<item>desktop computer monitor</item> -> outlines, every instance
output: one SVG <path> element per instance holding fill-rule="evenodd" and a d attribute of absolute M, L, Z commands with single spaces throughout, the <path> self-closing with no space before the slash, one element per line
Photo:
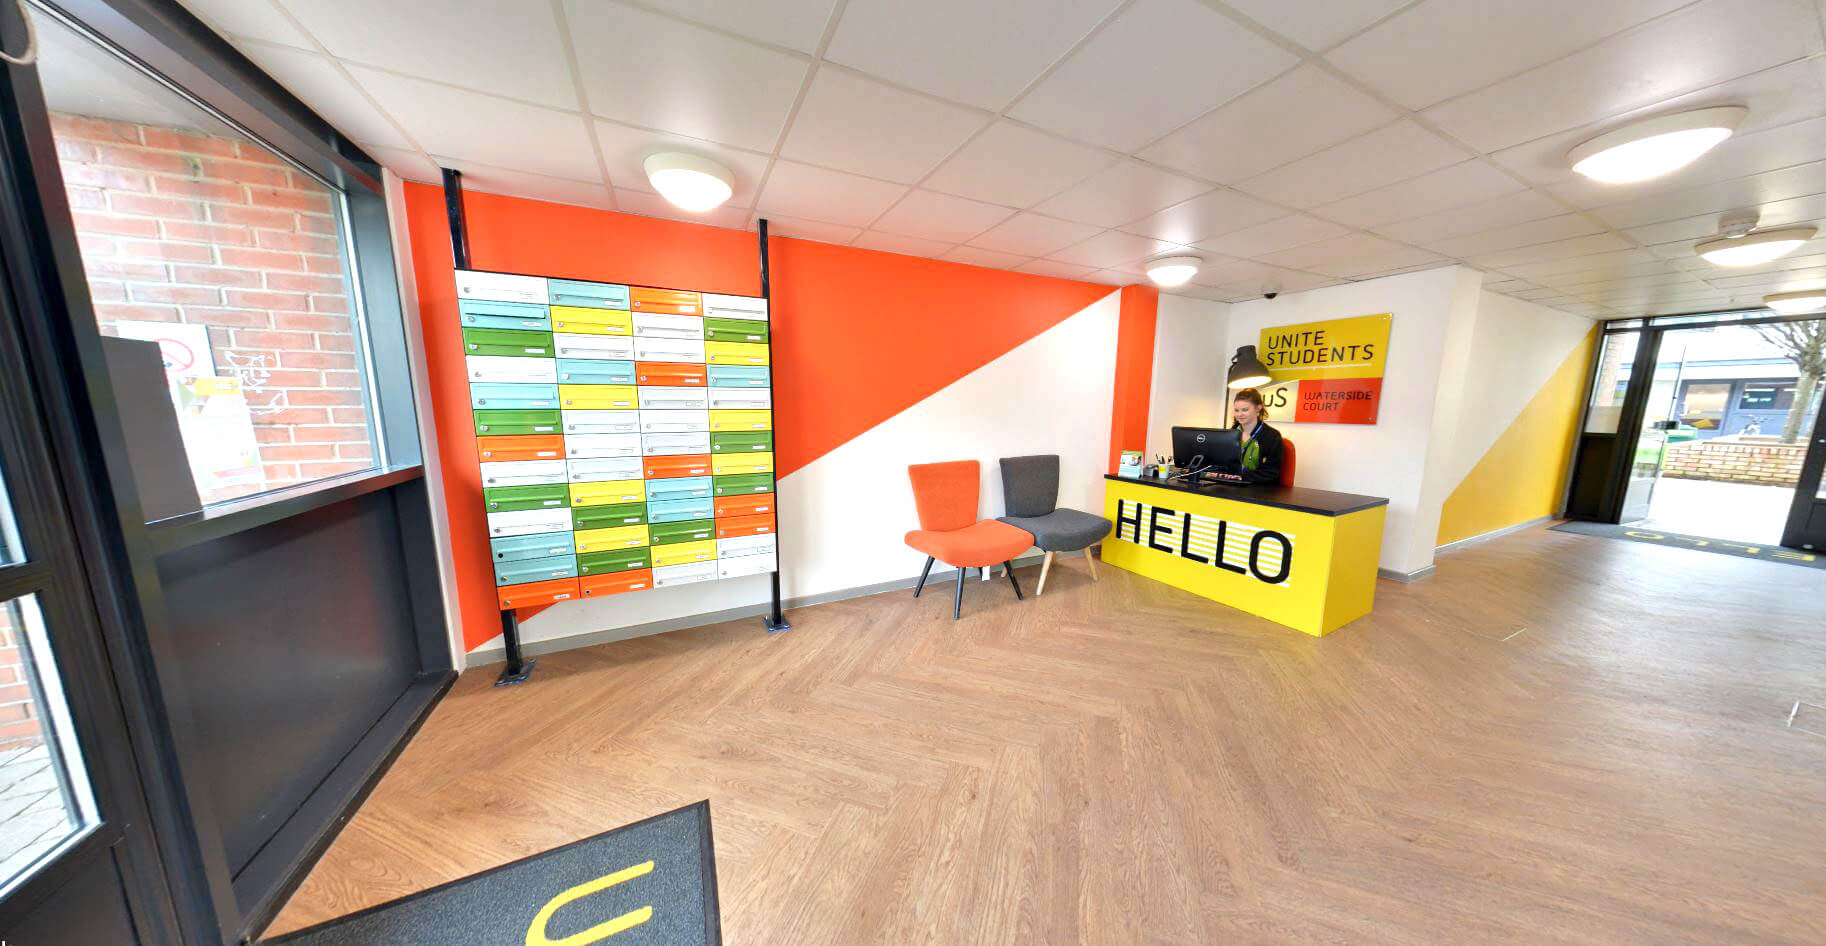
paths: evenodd
<path fill-rule="evenodd" d="M 1241 464 L 1240 450 L 1236 436 L 1223 429 L 1174 426 L 1171 431 L 1175 465 L 1182 469 L 1207 468 L 1222 472 L 1238 472 Z"/>

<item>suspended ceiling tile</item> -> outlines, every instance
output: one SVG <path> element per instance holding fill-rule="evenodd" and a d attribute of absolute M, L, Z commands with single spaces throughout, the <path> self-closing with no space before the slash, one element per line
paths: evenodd
<path fill-rule="evenodd" d="M 1068 279 L 1086 279 L 1098 271 L 1097 267 L 1078 265 L 1047 259 L 1034 259 L 1015 267 L 1017 271 Z"/>
<path fill-rule="evenodd" d="M 954 247 L 940 258 L 950 261 L 995 269 L 1012 269 L 1030 258 L 1019 254 L 1007 253 L 966 245 Z"/>
<path fill-rule="evenodd" d="M 1050 259 L 1093 268 L 1112 268 L 1165 254 L 1190 252 L 1189 248 L 1113 230 L 1108 230 L 1082 242 L 1050 254 Z"/>
<path fill-rule="evenodd" d="M 1448 238 L 1423 244 L 1430 250 L 1461 258 L 1480 256 L 1506 250 L 1603 232 L 1604 227 L 1583 214 L 1564 214 L 1484 232 Z"/>
<path fill-rule="evenodd" d="M 1528 0 L 1427 0 L 1377 25 L 1326 55 L 1329 61 L 1405 106 L 1418 110 L 1558 58 L 1609 35 L 1679 7 L 1688 0 Z"/>
<path fill-rule="evenodd" d="M 721 0 L 642 0 L 646 5 L 688 19 L 729 31 L 745 37 L 807 53 L 815 53 L 835 4 L 835 0 L 744 0 L 732 3 Z M 587 51 L 578 49 L 580 56 Z"/>
<path fill-rule="evenodd" d="M 757 204 L 763 215 L 775 213 L 848 226 L 865 227 L 908 191 L 905 186 L 783 160 L 779 160 L 772 169 Z"/>
<path fill-rule="evenodd" d="M 1197 0 L 1137 0 L 1064 61 L 1009 111 L 1014 117 L 1077 139 L 1129 153 L 1293 65 L 1295 57 Z"/>
<path fill-rule="evenodd" d="M 312 42 L 272 0 L 180 0 L 181 4 L 217 31 L 233 36 L 249 38 L 303 48 L 312 48 Z"/>
<path fill-rule="evenodd" d="M 1188 245 L 1286 215 L 1283 209 L 1229 189 L 1218 189 L 1175 205 L 1146 218 L 1122 227 L 1124 231 L 1173 243 Z"/>
<path fill-rule="evenodd" d="M 1286 0 L 1229 0 L 1229 6 L 1276 32 L 1313 51 L 1323 51 L 1408 4 L 1411 0 L 1327 0 L 1323 2 L 1293 3 Z"/>
<path fill-rule="evenodd" d="M 1098 270 L 1085 277 L 1085 281 L 1105 284 L 1119 287 L 1134 284 L 1140 281 L 1131 274 L 1113 270 Z"/>
<path fill-rule="evenodd" d="M 1316 66 L 1306 65 L 1278 77 L 1209 113 L 1140 152 L 1141 158 L 1226 184 L 1243 180 L 1384 125 L 1397 116 L 1393 110 Z"/>
<path fill-rule="evenodd" d="M 591 111 L 603 118 L 771 153 L 809 67 L 808 60 L 622 4 L 567 0 L 566 10 Z"/>
<path fill-rule="evenodd" d="M 1026 208 L 1062 191 L 1117 160 L 1107 152 L 1066 141 L 1009 121 L 999 121 L 980 134 L 936 170 L 922 185 L 931 189 L 991 203 Z"/>
<path fill-rule="evenodd" d="M 1639 264 L 1657 264 L 1661 262 L 1654 254 L 1644 249 L 1631 248 L 1598 253 L 1576 258 L 1558 257 L 1532 262 L 1520 262 L 1495 268 L 1517 278 L 1540 280 L 1559 274 L 1618 269 Z"/>
<path fill-rule="evenodd" d="M 243 41 L 238 48 L 257 65 L 352 140 L 398 149 L 409 149 L 411 145 L 394 125 L 337 66 L 333 59 L 287 46 Z"/>
<path fill-rule="evenodd" d="M 1375 232 L 1403 242 L 1425 245 L 1451 237 L 1497 229 L 1566 213 L 1566 208 L 1542 192 L 1530 190 L 1447 211 L 1439 212 L 1409 220 L 1374 227 Z"/>
<path fill-rule="evenodd" d="M 628 188 L 649 192 L 653 190 L 642 163 L 655 153 L 682 152 L 712 159 L 729 169 L 734 179 L 734 192 L 728 203 L 741 207 L 751 206 L 768 162 L 767 156 L 692 138 L 660 132 L 648 131 L 598 119 L 593 122 L 611 184 L 618 188 Z"/>
<path fill-rule="evenodd" d="M 1592 214 L 1609 225 L 1621 229 L 1703 215 L 1755 208 L 1765 204 L 1826 192 L 1826 160 L 1718 183 L 1669 192 L 1593 210 Z"/>
<path fill-rule="evenodd" d="M 940 256 L 953 247 L 952 243 L 922 239 L 895 234 L 870 231 L 862 234 L 851 245 L 859 247 L 906 255 L 931 258 Z"/>
<path fill-rule="evenodd" d="M 1348 229 L 1334 223 L 1304 214 L 1295 214 L 1256 225 L 1200 243 L 1198 248 L 1238 258 L 1256 258 L 1288 249 L 1345 234 Z"/>
<path fill-rule="evenodd" d="M 1277 266 L 1341 278 L 1348 278 L 1356 275 L 1444 261 L 1441 257 L 1423 250 L 1405 246 L 1365 233 L 1347 233 L 1340 236 L 1261 256 L 1261 261 Z"/>
<path fill-rule="evenodd" d="M 1810 55 L 1819 48 L 1819 16 L 1790 0 L 1707 0 L 1485 89 L 1429 108 L 1424 114 L 1449 133 L 1486 153 L 1575 127 Z"/>
<path fill-rule="evenodd" d="M 1303 209 L 1336 201 L 1454 164 L 1470 156 L 1412 121 L 1402 120 L 1237 184 L 1238 189 L 1264 199 Z"/>
<path fill-rule="evenodd" d="M 1600 233 L 1591 235 L 1533 245 L 1470 258 L 1466 260 L 1476 266 L 1515 272 L 1515 267 L 1532 263 L 1592 255 L 1609 251 L 1629 249 L 1628 240 L 1611 233 Z"/>
<path fill-rule="evenodd" d="M 1149 216 L 1163 208 L 1178 203 L 1210 189 L 1209 185 L 1150 167 L 1131 160 L 1123 160 L 1093 175 L 1082 182 L 1034 207 L 1037 212 L 1065 219 L 1107 227 L 1131 223 Z"/>
<path fill-rule="evenodd" d="M 863 233 L 860 228 L 782 216 L 760 214 L 768 219 L 770 236 L 779 236 L 842 245 L 846 245 Z"/>
<path fill-rule="evenodd" d="M 827 66 L 818 71 L 794 120 L 780 153 L 783 157 L 902 183 L 912 183 L 923 177 L 990 120 L 991 115 L 885 85 L 849 71 Z"/>
<path fill-rule="evenodd" d="M 577 109 L 578 103 L 557 23 L 549 4 L 525 5 L 505 2 L 467 3 L 457 12 L 444 0 L 286 0 L 287 9 L 332 55 L 344 60 L 553 107 Z"/>
<path fill-rule="evenodd" d="M 1098 232 L 1098 227 L 1023 212 L 969 241 L 974 246 L 1032 257 L 1047 255 L 1088 238 Z"/>
<path fill-rule="evenodd" d="M 367 144 L 362 144 L 363 149 L 387 168 L 405 180 L 441 184 L 442 174 L 437 164 L 418 151 Z"/>
<path fill-rule="evenodd" d="M 601 174 L 581 115 L 533 106 L 431 82 L 350 66 L 352 75 L 425 151 L 494 166 L 573 180 L 598 180 Z"/>
<path fill-rule="evenodd" d="M 1522 190 L 1523 186 L 1511 176 L 1481 160 L 1473 159 L 1408 180 L 1314 208 L 1313 214 L 1352 226 L 1366 228 L 1478 203 Z"/>
<path fill-rule="evenodd" d="M 1008 208 L 930 191 L 915 189 L 876 222 L 876 230 L 954 244 L 965 241 L 1011 216 L 1015 212 Z"/>
<path fill-rule="evenodd" d="M 911 88 L 981 108 L 1000 110 L 1120 5 L 1116 0 L 1000 0 L 991 4 L 978 0 L 850 0 L 826 54 L 827 58 Z"/>
<path fill-rule="evenodd" d="M 570 180 L 485 165 L 451 156 L 435 154 L 431 158 L 441 166 L 461 171 L 464 189 L 572 205 L 609 209 L 611 205 L 608 189 L 599 183 Z"/>

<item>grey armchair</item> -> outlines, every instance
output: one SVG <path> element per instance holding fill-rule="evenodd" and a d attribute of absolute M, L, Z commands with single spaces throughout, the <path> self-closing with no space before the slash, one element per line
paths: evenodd
<path fill-rule="evenodd" d="M 1057 507 L 1060 459 L 1058 455 L 1039 455 L 1000 459 L 1006 513 L 999 520 L 1033 534 L 1036 546 L 1044 552 L 1041 574 L 1036 595 L 1042 594 L 1055 553 L 1083 550 L 1092 580 L 1098 580 L 1090 548 L 1111 532 L 1112 524 L 1103 517 L 1073 509 Z"/>

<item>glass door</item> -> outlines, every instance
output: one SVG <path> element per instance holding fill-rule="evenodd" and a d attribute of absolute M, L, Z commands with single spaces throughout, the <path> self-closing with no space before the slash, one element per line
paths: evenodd
<path fill-rule="evenodd" d="M 1822 381 L 1815 397 L 1811 438 L 1807 449 L 1794 499 L 1782 539 L 1782 545 L 1809 551 L 1826 552 L 1826 474 L 1826 424 L 1826 381 Z"/>
<path fill-rule="evenodd" d="M 1624 496 L 1620 521 L 1627 523 L 1650 517 L 1655 489 L 1660 479 L 1672 433 L 1680 428 L 1680 397 L 1687 372 L 1688 344 L 1682 332 L 1666 332 L 1661 337 L 1642 420 L 1633 448 Z"/>

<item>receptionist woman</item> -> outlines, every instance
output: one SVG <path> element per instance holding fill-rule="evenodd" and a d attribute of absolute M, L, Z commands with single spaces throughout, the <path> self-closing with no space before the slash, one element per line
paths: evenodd
<path fill-rule="evenodd" d="M 1244 388 L 1234 393 L 1231 412 L 1236 425 L 1233 430 L 1239 442 L 1239 451 L 1242 458 L 1239 473 L 1223 478 L 1251 484 L 1276 484 L 1280 482 L 1284 458 L 1284 445 L 1282 435 L 1266 423 L 1267 414 L 1261 393 L 1253 388 Z"/>

